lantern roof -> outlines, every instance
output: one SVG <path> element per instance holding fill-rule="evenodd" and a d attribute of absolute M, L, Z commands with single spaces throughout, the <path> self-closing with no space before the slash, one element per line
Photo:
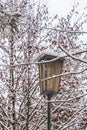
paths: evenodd
<path fill-rule="evenodd" d="M 40 54 L 39 54 L 36 56 L 34 61 L 49 60 L 53 59 L 59 57 L 60 57 L 59 54 L 52 51 L 44 51 Z"/>

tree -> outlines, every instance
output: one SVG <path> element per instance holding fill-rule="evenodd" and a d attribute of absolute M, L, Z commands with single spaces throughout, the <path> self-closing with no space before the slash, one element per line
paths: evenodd
<path fill-rule="evenodd" d="M 52 18 L 49 17 L 48 9 L 45 3 L 37 2 L 33 1 L 26 1 L 22 0 L 18 1 L 9 0 L 4 3 L 1 2 L 0 7 L 0 29 L 1 27 L 0 38 L 1 41 L 0 46 L 1 53 L 0 60 L 1 58 L 0 75 L 0 94 L 1 92 L 0 101 L 0 125 L 1 130 L 9 129 L 14 130 L 22 130 L 24 129 L 29 130 L 29 129 L 33 130 L 46 129 L 47 119 L 47 106 L 46 97 L 40 96 L 39 93 L 39 84 L 37 63 L 33 62 L 36 55 L 40 54 L 45 51 L 51 51 L 56 52 L 58 56 L 63 54 L 65 58 L 64 62 L 63 71 L 61 75 L 55 75 L 57 76 L 61 76 L 61 84 L 59 94 L 53 98 L 51 102 L 52 110 L 52 114 L 51 127 L 54 129 L 65 130 L 63 129 L 70 130 L 70 129 L 77 130 L 81 130 L 86 129 L 87 124 L 85 116 L 87 107 L 87 103 L 86 98 L 83 97 L 87 95 L 87 90 L 82 88 L 86 84 L 85 79 L 86 81 L 86 50 L 83 48 L 87 48 L 83 41 L 80 41 L 80 35 L 84 34 L 82 28 L 85 23 L 87 19 L 85 14 L 80 17 L 77 11 L 77 5 L 75 5 L 69 14 L 64 18 L 60 18 L 56 15 Z M 77 17 L 76 21 L 72 22 L 74 17 Z M 47 78 L 53 78 L 52 76 Z"/>

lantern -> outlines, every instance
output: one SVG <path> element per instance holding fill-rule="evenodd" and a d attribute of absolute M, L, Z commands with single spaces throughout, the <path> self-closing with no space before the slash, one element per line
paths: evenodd
<path fill-rule="evenodd" d="M 63 64 L 63 59 L 60 59 L 62 58 L 49 62 L 50 59 L 51 60 L 52 60 L 58 56 L 51 55 L 45 54 L 41 57 L 40 57 L 39 61 L 43 61 L 39 64 L 39 71 L 40 85 L 40 94 L 46 95 L 48 95 L 46 96 L 51 95 L 51 96 L 58 93 L 60 82 L 60 78 L 61 80 L 60 76 L 56 77 L 56 75 L 59 75 L 61 73 Z M 42 62 L 44 61 L 48 61 L 48 62 Z"/>
<path fill-rule="evenodd" d="M 53 95 L 58 93 L 60 82 L 61 77 L 59 76 L 55 76 L 61 74 L 63 63 L 63 59 L 60 58 L 55 60 L 53 59 L 58 57 L 57 56 L 48 54 L 45 54 L 41 56 L 38 58 L 38 61 L 42 62 L 39 64 L 39 72 L 40 88 L 40 94 L 46 95 L 48 98 L 48 123 L 47 130 L 50 130 L 51 126 L 51 122 L 50 124 L 51 118 L 51 113 L 50 106 L 50 102 L 49 102 L 52 96 Z"/>

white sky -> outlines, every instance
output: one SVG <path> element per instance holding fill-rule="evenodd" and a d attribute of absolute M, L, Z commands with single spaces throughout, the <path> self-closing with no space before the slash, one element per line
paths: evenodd
<path fill-rule="evenodd" d="M 47 0 L 49 9 L 51 16 L 52 14 L 56 14 L 56 13 L 60 15 L 58 16 L 63 16 L 67 14 L 68 14 L 68 13 L 74 4 L 75 3 L 79 2 L 79 11 L 81 12 L 85 6 L 86 7 L 87 7 L 87 0 Z M 87 10 L 87 9 L 86 9 L 86 10 Z"/>
<path fill-rule="evenodd" d="M 73 5 L 77 3 L 78 1 L 79 4 L 77 10 L 79 12 L 79 16 L 81 16 L 84 10 L 85 14 L 87 14 L 87 0 L 45 0 L 47 1 L 47 5 L 49 9 L 49 12 L 51 16 L 57 14 L 58 14 L 59 17 L 65 17 L 68 13 L 69 15 L 69 13 L 71 10 Z M 84 31 L 87 31 L 87 22 L 84 26 Z M 87 38 L 87 33 L 85 37 L 85 33 L 83 39 L 87 39 L 86 36 Z M 85 11 L 84 9 L 85 7 Z"/>

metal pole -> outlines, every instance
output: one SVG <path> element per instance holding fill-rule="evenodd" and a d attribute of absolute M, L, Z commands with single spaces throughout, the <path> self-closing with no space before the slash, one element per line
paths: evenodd
<path fill-rule="evenodd" d="M 46 130 L 50 130 L 51 126 L 51 122 L 50 124 L 51 118 L 51 113 L 50 106 L 50 102 L 49 102 L 51 98 L 51 95 L 50 94 L 46 96 L 48 96 L 48 129 Z"/>

